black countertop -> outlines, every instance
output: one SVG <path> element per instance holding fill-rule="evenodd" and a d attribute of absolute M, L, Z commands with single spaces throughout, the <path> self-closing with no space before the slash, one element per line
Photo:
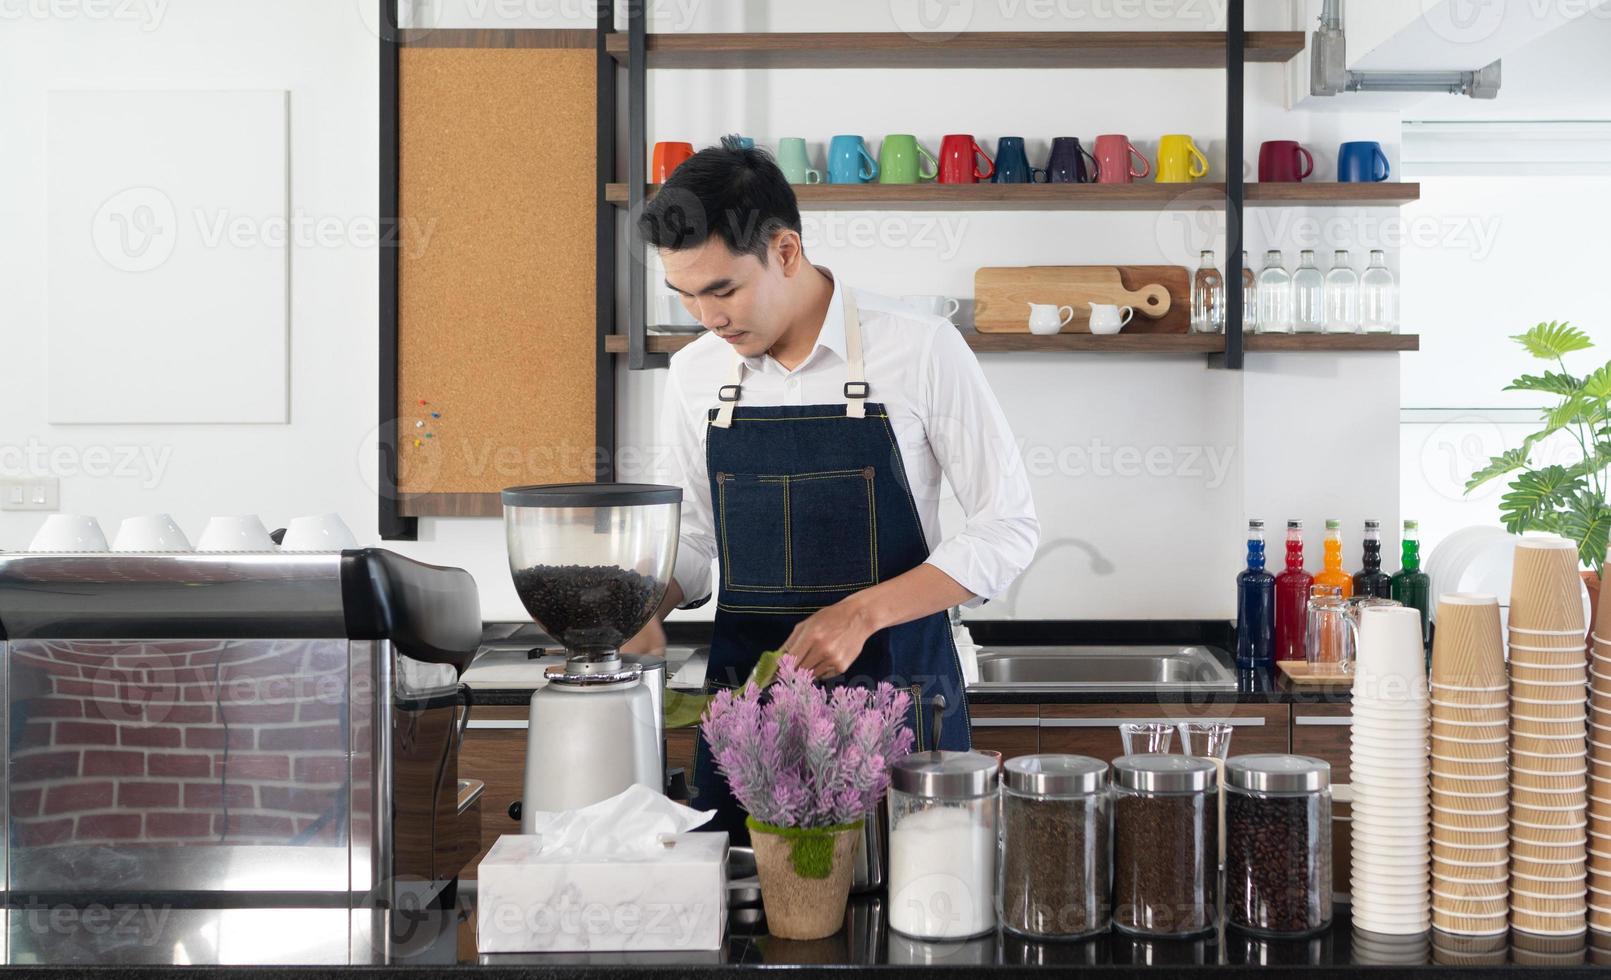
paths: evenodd
<path fill-rule="evenodd" d="M 1290 939 L 1259 938 L 1230 930 L 1193 939 L 1150 939 L 1109 933 L 1081 942 L 1036 942 L 1001 933 L 962 943 L 931 943 L 909 939 L 887 929 L 884 897 L 852 897 L 843 929 L 827 939 L 809 942 L 778 940 L 767 935 L 759 909 L 733 909 L 728 936 L 721 950 L 658 953 L 512 954 L 476 955 L 473 887 L 464 887 L 454 909 L 398 914 L 389 939 L 355 945 L 354 964 L 254 966 L 249 962 L 223 968 L 206 965 L 174 966 L 175 937 L 136 925 L 112 943 L 107 937 L 107 922 L 122 922 L 116 915 L 99 919 L 95 935 L 76 935 L 61 915 L 11 925 L 12 977 L 79 975 L 136 978 L 159 976 L 253 978 L 349 977 L 386 971 L 486 978 L 634 977 L 649 980 L 692 980 L 729 975 L 752 968 L 786 968 L 798 976 L 843 976 L 847 969 L 897 977 L 923 977 L 938 969 L 974 976 L 1000 976 L 1043 968 L 1089 968 L 1111 977 L 1179 978 L 1238 972 L 1249 967 L 1277 967 L 1307 977 L 1343 980 L 1363 971 L 1377 977 L 1549 977 L 1563 970 L 1604 970 L 1611 966 L 1611 936 L 1591 933 L 1565 939 L 1516 935 L 1476 939 L 1433 933 L 1397 938 L 1354 930 L 1346 906 L 1339 906 L 1331 926 L 1316 935 Z M 44 922 L 64 955 L 17 961 L 18 939 Z M 91 955 L 104 946 L 104 959 Z M 149 915 L 132 921 L 157 922 Z"/>

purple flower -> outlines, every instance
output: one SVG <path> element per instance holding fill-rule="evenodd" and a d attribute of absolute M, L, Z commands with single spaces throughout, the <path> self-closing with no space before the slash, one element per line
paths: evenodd
<path fill-rule="evenodd" d="M 749 684 L 740 692 L 718 691 L 702 718 L 702 731 L 718 767 L 739 803 L 758 821 L 784 827 L 826 827 L 858 821 L 877 807 L 888 788 L 890 766 L 911 751 L 915 737 L 905 718 L 912 702 L 908 693 L 884 682 L 871 689 L 842 685 L 830 694 L 790 657 L 784 656 L 774 682 L 765 692 Z"/>

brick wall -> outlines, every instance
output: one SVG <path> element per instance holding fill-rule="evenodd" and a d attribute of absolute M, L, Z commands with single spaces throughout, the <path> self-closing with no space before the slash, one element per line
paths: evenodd
<path fill-rule="evenodd" d="M 74 844 L 343 844 L 347 834 L 347 644 L 336 640 L 110 642 L 106 641 L 14 642 L 10 654 L 10 809 L 13 847 L 34 848 Z"/>

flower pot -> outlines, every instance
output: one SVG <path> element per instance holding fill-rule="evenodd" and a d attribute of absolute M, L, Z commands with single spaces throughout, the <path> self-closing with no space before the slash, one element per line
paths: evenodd
<path fill-rule="evenodd" d="M 794 940 L 816 940 L 836 933 L 843 924 L 852 877 L 854 849 L 861 830 L 861 822 L 825 828 L 793 828 L 773 826 L 748 818 L 768 931 L 772 936 Z"/>

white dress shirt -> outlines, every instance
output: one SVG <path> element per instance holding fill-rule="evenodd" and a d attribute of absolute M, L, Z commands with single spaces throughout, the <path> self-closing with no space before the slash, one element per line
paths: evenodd
<path fill-rule="evenodd" d="M 1030 563 L 1038 543 L 1038 522 L 1021 457 L 1008 423 L 970 348 L 948 319 L 913 311 L 894 299 L 856 289 L 870 402 L 886 405 L 929 550 L 928 561 L 975 595 L 970 605 L 1000 595 Z M 672 357 L 660 417 L 661 462 L 656 480 L 683 488 L 680 542 L 674 575 L 689 605 L 704 601 L 712 592 L 711 567 L 717 553 L 705 451 L 708 411 L 718 406 L 717 390 L 730 381 L 736 352 L 717 336 L 705 334 Z M 838 281 L 814 349 L 792 372 L 768 355 L 748 359 L 739 407 L 844 405 L 846 338 L 840 285 Z M 943 475 L 966 516 L 965 526 L 953 537 L 940 541 L 939 510 Z"/>

